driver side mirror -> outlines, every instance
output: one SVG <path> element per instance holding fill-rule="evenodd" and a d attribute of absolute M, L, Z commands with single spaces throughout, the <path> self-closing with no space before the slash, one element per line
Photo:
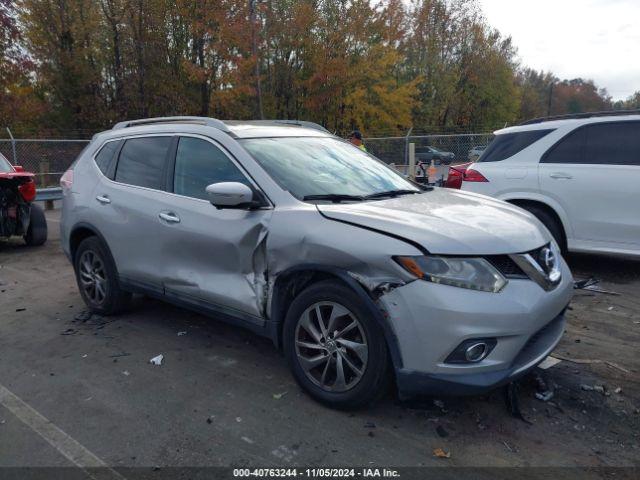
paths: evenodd
<path fill-rule="evenodd" d="M 255 199 L 256 196 L 251 188 L 242 183 L 236 182 L 219 182 L 207 186 L 205 190 L 212 205 L 219 209 L 227 208 L 236 209 L 254 209 L 263 206 L 264 202 Z"/>

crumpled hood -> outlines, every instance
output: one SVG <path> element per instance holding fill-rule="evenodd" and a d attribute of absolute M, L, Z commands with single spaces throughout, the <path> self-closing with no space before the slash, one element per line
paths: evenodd
<path fill-rule="evenodd" d="M 487 255 L 525 252 L 537 248 L 550 241 L 551 237 L 539 221 L 529 213 L 508 203 L 477 194 L 442 188 L 436 188 L 421 194 L 400 196 L 394 199 L 356 203 L 332 204 L 317 204 L 320 213 L 330 219 L 343 221 L 384 232 L 388 232 L 419 244 L 431 253 L 458 255 Z"/>

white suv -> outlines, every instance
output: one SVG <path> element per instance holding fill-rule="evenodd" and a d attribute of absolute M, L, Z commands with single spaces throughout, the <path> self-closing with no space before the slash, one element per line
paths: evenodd
<path fill-rule="evenodd" d="M 531 212 L 541 220 L 563 248 L 569 251 L 603 253 L 640 256 L 640 111 L 634 112 L 602 112 L 533 120 L 520 125 L 496 131 L 496 136 L 477 163 L 473 164 L 465 173 L 461 189 L 488 195 L 517 205 Z"/>

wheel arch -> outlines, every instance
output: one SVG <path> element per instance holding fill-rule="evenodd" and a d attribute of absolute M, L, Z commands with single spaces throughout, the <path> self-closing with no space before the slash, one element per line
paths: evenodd
<path fill-rule="evenodd" d="M 270 336 L 278 348 L 282 348 L 282 339 L 284 320 L 291 304 L 295 297 L 307 287 L 322 280 L 334 280 L 344 285 L 358 295 L 364 306 L 382 329 L 391 357 L 395 369 L 402 368 L 402 360 L 397 338 L 383 312 L 376 304 L 372 292 L 345 269 L 319 264 L 307 264 L 293 267 L 286 270 L 277 275 L 272 290 L 270 308 Z"/>
<path fill-rule="evenodd" d="M 98 229 L 94 226 L 86 222 L 82 222 L 75 225 L 72 229 L 69 236 L 69 246 L 71 257 L 71 261 L 75 263 L 75 255 L 78 247 L 83 240 L 92 236 L 97 237 L 103 244 L 107 250 L 113 262 L 111 252 L 105 239 Z"/>
<path fill-rule="evenodd" d="M 571 226 L 568 216 L 562 207 L 552 199 L 542 196 L 527 194 L 511 194 L 507 196 L 500 196 L 499 199 L 520 207 L 525 208 L 526 205 L 536 206 L 545 210 L 557 220 L 564 234 L 565 239 L 568 245 L 573 237 L 572 233 Z"/>

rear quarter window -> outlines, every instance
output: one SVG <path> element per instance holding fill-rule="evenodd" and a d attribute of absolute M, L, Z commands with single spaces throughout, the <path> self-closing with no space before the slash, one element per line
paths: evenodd
<path fill-rule="evenodd" d="M 511 157 L 550 133 L 554 129 L 545 129 L 541 130 L 534 130 L 510 133 L 497 135 L 487 147 L 478 161 L 481 162 L 494 162 L 504 160 Z"/>
<path fill-rule="evenodd" d="M 114 159 L 117 152 L 121 143 L 120 141 L 111 141 L 103 145 L 103 146 L 95 156 L 94 159 L 96 164 L 100 170 L 104 174 L 102 175 L 108 176 L 109 168 Z"/>

